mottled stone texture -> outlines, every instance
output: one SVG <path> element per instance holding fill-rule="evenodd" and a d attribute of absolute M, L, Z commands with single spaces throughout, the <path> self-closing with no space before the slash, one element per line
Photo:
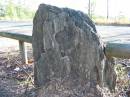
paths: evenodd
<path fill-rule="evenodd" d="M 64 93 L 64 91 L 73 91 L 77 89 L 79 89 L 76 93 L 81 92 L 79 93 L 83 95 L 81 97 L 102 97 L 99 91 L 97 90 L 96 85 L 98 84 L 102 87 L 104 82 L 111 87 L 111 86 L 115 81 L 113 80 L 115 75 L 113 72 L 113 66 L 111 63 L 110 67 L 105 60 L 106 60 L 104 53 L 103 46 L 98 35 L 94 24 L 89 17 L 81 12 L 66 8 L 58 8 L 53 6 L 42 4 L 41 4 L 35 15 L 33 23 L 33 48 L 35 65 L 34 72 L 35 81 L 35 85 L 39 87 L 42 86 L 50 87 L 51 81 L 52 83 L 55 78 L 57 83 L 57 82 L 61 83 L 59 84 L 60 88 L 55 88 L 56 92 L 59 89 L 63 91 L 62 93 Z M 80 96 L 76 96 L 76 94 L 72 92 L 73 93 L 69 93 L 64 97 L 80 97 Z M 61 93 L 55 94 L 55 92 L 51 92 L 53 96 L 49 96 L 51 97 L 55 97 L 54 94 L 59 96 L 55 96 L 57 97 L 63 97 L 65 96 L 59 94 Z M 54 85 L 53 86 L 53 83 L 51 87 L 55 87 L 56 84 Z M 52 91 L 51 90 L 49 87 L 49 91 Z M 64 89 L 61 89 L 61 85 L 62 87 Z M 71 94 L 71 96 L 68 95 Z"/>

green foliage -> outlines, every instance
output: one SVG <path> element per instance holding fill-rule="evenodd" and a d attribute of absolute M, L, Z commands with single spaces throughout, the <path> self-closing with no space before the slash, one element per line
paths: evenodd
<path fill-rule="evenodd" d="M 5 8 L 0 1 L 0 17 L 4 17 L 5 15 Z"/>
<path fill-rule="evenodd" d="M 13 1 L 9 0 L 8 4 L 6 5 L 6 9 L 4 11 L 4 15 L 0 15 L 0 19 L 7 19 L 16 20 L 20 20 L 33 19 L 34 14 L 35 12 L 30 10 L 26 10 L 28 9 L 21 6 L 19 6 L 11 2 Z M 2 6 L 3 5 L 0 5 L 0 9 Z"/>
<path fill-rule="evenodd" d="M 14 5 L 10 0 L 8 6 L 7 4 L 6 12 L 6 16 L 10 16 L 8 17 L 13 18 L 14 16 L 13 9 L 14 11 L 15 7 Z"/>

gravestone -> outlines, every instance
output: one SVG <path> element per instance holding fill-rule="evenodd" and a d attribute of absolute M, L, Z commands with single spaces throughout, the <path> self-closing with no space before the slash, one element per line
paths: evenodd
<path fill-rule="evenodd" d="M 41 4 L 35 15 L 33 22 L 33 40 L 32 42 L 33 46 L 34 62 L 35 66 L 34 67 L 34 80 L 36 87 L 43 87 L 44 91 L 40 92 L 40 97 L 102 97 L 101 92 L 97 89 L 97 85 L 101 86 L 99 87 L 108 86 L 111 91 L 114 87 L 115 83 L 115 75 L 113 65 L 110 61 L 109 62 L 105 56 L 103 44 L 100 39 L 97 32 L 94 24 L 90 18 L 85 14 L 81 12 L 66 8 L 56 8 L 58 7 L 42 4 Z"/>

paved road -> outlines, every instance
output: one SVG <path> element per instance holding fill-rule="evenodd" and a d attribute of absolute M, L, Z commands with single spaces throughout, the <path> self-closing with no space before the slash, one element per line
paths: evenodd
<path fill-rule="evenodd" d="M 19 33 L 27 35 L 32 35 L 32 22 L 18 22 L 12 21 L 14 22 L 6 21 L 0 21 L 0 32 L 3 31 L 8 31 L 12 33 Z"/>
<path fill-rule="evenodd" d="M 121 43 L 128 42 L 130 43 L 130 27 L 113 26 L 96 26 L 97 30 L 97 31 L 100 35 L 102 39 L 106 42 L 117 42 Z M 0 31 L 9 31 L 13 33 L 18 33 L 16 32 L 28 35 L 32 35 L 32 22 L 14 22 L 4 21 L 0 21 Z"/>
<path fill-rule="evenodd" d="M 122 43 L 129 42 L 130 44 L 130 27 L 126 27 L 116 26 L 96 26 L 98 32 L 104 41 L 111 42 L 117 42 Z"/>

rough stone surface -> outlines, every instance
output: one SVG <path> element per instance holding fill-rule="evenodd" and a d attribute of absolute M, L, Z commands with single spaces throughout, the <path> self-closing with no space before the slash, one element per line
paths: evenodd
<path fill-rule="evenodd" d="M 112 86 L 115 82 L 115 74 L 113 69 L 113 65 L 110 61 L 106 61 L 106 57 L 104 55 L 104 49 L 99 37 L 96 31 L 95 25 L 94 24 L 89 17 L 81 12 L 66 8 L 58 8 L 53 6 L 42 4 L 41 4 L 35 15 L 33 23 L 34 24 L 33 29 L 33 49 L 35 64 L 34 73 L 35 81 L 35 85 L 38 87 L 44 86 L 44 92 L 40 92 L 41 97 L 102 97 L 100 90 L 99 92 L 96 86 L 98 85 L 102 86 L 107 85 L 112 91 L 113 87 Z"/>

